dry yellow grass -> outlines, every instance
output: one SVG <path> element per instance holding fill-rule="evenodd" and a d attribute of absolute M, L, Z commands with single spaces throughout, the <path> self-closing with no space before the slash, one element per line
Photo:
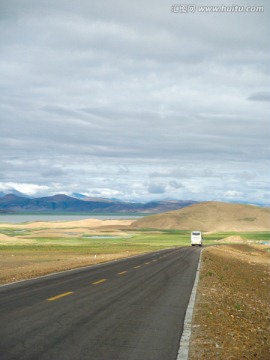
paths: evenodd
<path fill-rule="evenodd" d="M 31 251 L 20 251 L 16 250 L 15 252 L 11 250 L 0 253 L 0 284 L 4 284 L 21 280 L 29 279 L 40 276 L 52 273 L 81 267 L 122 258 L 134 255 L 139 252 L 132 252 L 132 251 L 113 254 L 100 254 L 96 255 L 92 254 L 86 254 L 74 253 L 66 251 L 55 251 L 45 252 L 36 250 L 35 252 Z"/>
<path fill-rule="evenodd" d="M 87 254 L 74 251 L 74 246 L 76 249 L 76 243 L 69 243 L 69 239 L 76 238 L 81 239 L 81 243 L 77 246 L 78 250 L 83 243 L 83 235 L 103 235 L 109 231 L 109 235 L 118 236 L 126 236 L 128 234 L 118 229 L 129 226 L 134 220 L 108 220 L 87 219 L 83 220 L 66 222 L 36 222 L 24 224 L 0 224 L 0 229 L 23 230 L 27 230 L 27 235 L 20 231 L 17 236 L 9 236 L 0 232 L 0 245 L 4 247 L 0 254 L 0 284 L 3 284 L 20 280 L 27 279 L 55 272 L 71 269 L 130 256 L 139 253 L 139 251 L 126 251 L 99 253 L 95 254 L 93 249 Z M 45 238 L 48 251 L 37 248 L 33 250 L 30 246 L 39 246 L 44 244 L 38 240 Z M 65 246 L 65 249 L 61 250 L 48 249 L 51 245 Z M 9 250 L 4 246 L 14 246 L 14 249 Z M 22 246 L 27 245 L 23 250 L 17 246 Z M 66 249 L 70 244 L 70 250 Z"/>

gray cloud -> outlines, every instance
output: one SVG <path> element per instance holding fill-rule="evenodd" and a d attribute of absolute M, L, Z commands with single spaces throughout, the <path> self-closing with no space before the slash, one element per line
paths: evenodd
<path fill-rule="evenodd" d="M 169 186 L 176 189 L 179 189 L 184 187 L 183 184 L 182 184 L 175 180 L 173 180 L 169 182 Z"/>
<path fill-rule="evenodd" d="M 66 173 L 63 169 L 55 167 L 52 168 L 47 170 L 42 173 L 42 176 L 45 177 L 53 177 L 53 178 L 61 176 L 66 175 Z"/>
<path fill-rule="evenodd" d="M 161 184 L 153 183 L 155 184 L 150 184 L 148 188 L 149 193 L 152 194 L 164 194 L 165 192 L 165 186 Z"/>
<path fill-rule="evenodd" d="M 248 97 L 248 100 L 255 101 L 270 101 L 270 92 L 258 92 L 253 94 Z"/>
<path fill-rule="evenodd" d="M 269 100 L 268 39 L 268 6 L 266 1 L 260 2 L 265 9 L 263 13 L 217 13 L 171 14 L 171 1 L 157 1 L 129 3 L 118 0 L 112 3 L 62 0 L 57 1 L 3 0 L 0 6 L 1 55 L 0 68 L 1 83 L 0 87 L 1 111 L 0 131 L 1 151 L 0 162 L 3 184 L 18 181 L 46 187 L 33 189 L 71 192 L 77 191 L 102 194 L 117 194 L 124 199 L 133 198 L 147 199 L 149 195 L 149 181 L 152 177 L 165 191 L 150 192 L 153 196 L 225 199 L 230 190 L 240 197 L 264 198 L 263 192 L 267 190 L 267 163 L 269 156 L 267 101 Z M 239 5 L 254 5 L 251 0 L 241 1 Z M 248 173 L 249 184 L 244 183 L 244 173 Z M 197 5 L 205 5 L 204 1 L 196 1 Z M 259 176 L 258 183 L 252 179 Z"/>

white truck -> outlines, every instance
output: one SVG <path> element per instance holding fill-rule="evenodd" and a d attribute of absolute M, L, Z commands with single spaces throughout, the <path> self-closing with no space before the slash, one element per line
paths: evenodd
<path fill-rule="evenodd" d="M 201 246 L 203 245 L 203 237 L 202 232 L 198 231 L 192 231 L 191 234 L 191 245 L 194 246 L 196 245 Z"/>

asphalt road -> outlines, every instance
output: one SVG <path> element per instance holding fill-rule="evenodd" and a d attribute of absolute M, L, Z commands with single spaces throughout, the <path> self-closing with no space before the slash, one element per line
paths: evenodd
<path fill-rule="evenodd" d="M 37 279 L 0 287 L 0 359 L 39 360 L 77 360 L 81 359 L 96 360 L 176 360 L 185 314 L 196 273 L 200 251 L 197 247 L 185 247 L 176 249 L 161 251 L 79 270 L 71 271 Z"/>

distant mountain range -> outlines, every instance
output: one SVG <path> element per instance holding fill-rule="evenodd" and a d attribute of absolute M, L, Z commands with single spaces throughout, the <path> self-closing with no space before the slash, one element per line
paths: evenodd
<path fill-rule="evenodd" d="M 1 198 L 9 194 L 11 194 L 21 197 L 32 198 L 32 197 L 20 192 L 15 189 L 11 188 L 12 189 L 8 189 L 4 191 L 0 191 L 0 198 Z"/>
<path fill-rule="evenodd" d="M 0 213 L 33 212 L 78 212 L 101 213 L 157 213 L 179 209 L 190 205 L 196 203 L 195 201 L 176 200 L 162 201 L 153 201 L 146 203 L 142 203 L 124 202 L 119 200 L 89 197 L 84 196 L 80 199 L 62 194 L 59 194 L 52 196 L 36 198 L 31 198 L 15 194 L 8 194 L 0 197 Z"/>

